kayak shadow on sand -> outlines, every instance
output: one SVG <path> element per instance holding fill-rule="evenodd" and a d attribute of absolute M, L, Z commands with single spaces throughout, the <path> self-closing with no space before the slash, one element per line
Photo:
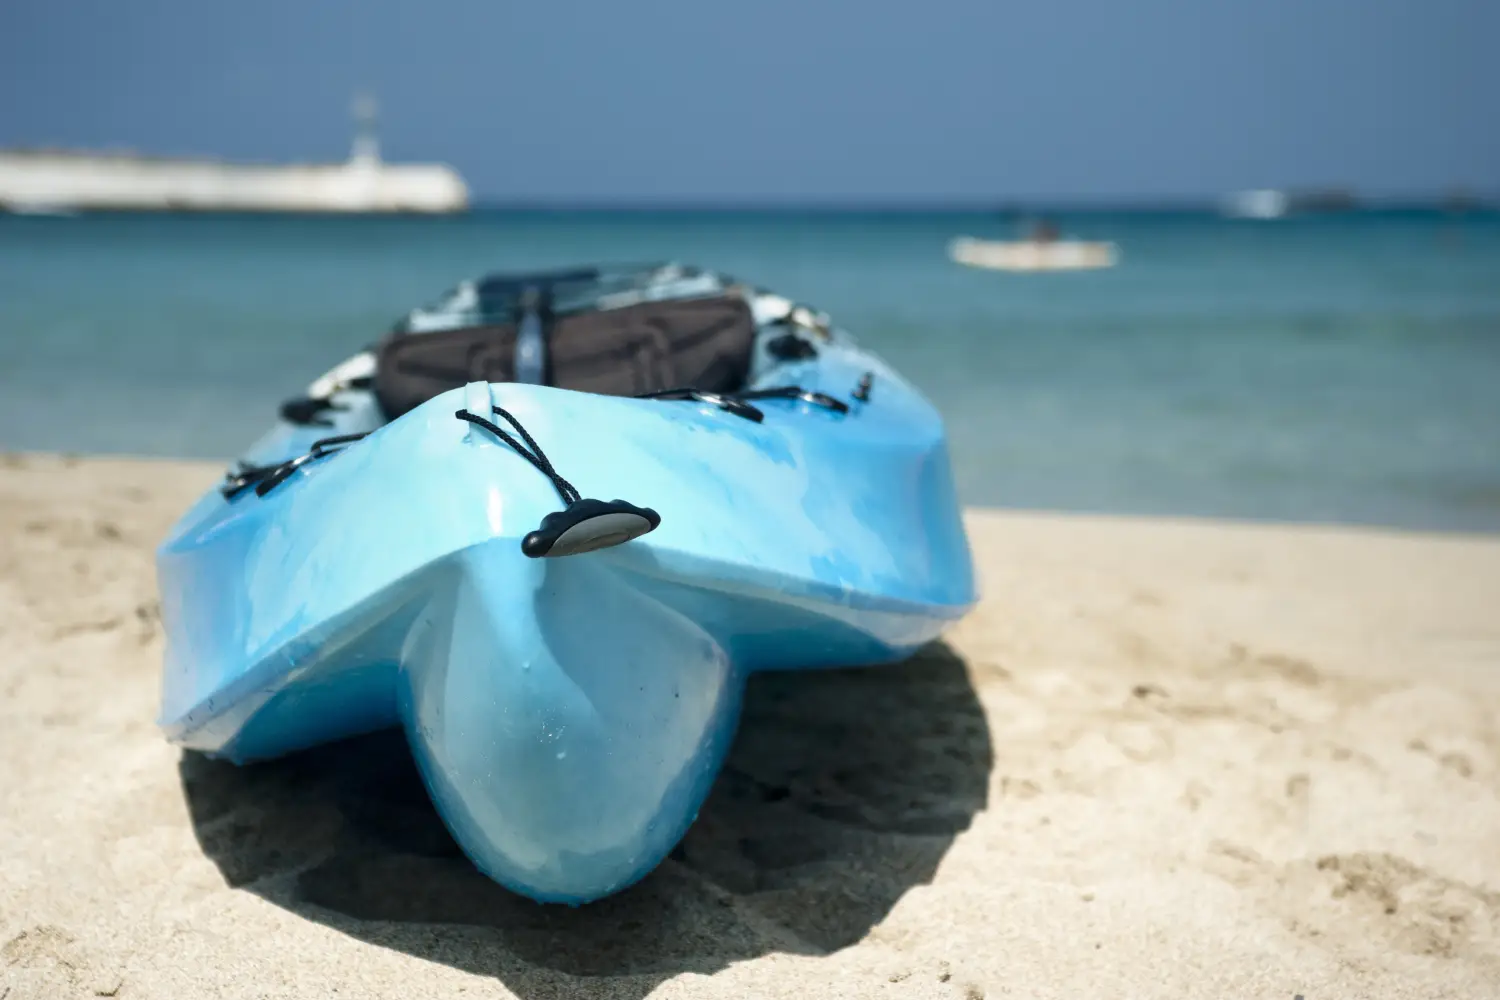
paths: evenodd
<path fill-rule="evenodd" d="M 430 804 L 400 730 L 374 734 L 243 769 L 186 751 L 179 767 L 197 840 L 230 884 L 361 940 L 496 979 L 525 1000 L 586 995 L 594 978 L 613 996 L 644 996 L 664 980 L 684 972 L 711 974 L 735 962 L 776 951 L 820 956 L 853 944 L 879 923 L 908 889 L 928 883 L 955 838 L 986 804 L 993 752 L 987 725 L 964 662 L 944 643 L 934 643 L 904 663 L 888 667 L 753 675 L 749 682 L 738 737 L 698 819 L 669 860 L 631 889 L 585 907 L 544 906 L 514 895 L 474 870 L 455 845 Z"/>

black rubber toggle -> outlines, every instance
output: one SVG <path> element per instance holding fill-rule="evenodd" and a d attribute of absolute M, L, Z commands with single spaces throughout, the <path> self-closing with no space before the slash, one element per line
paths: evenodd
<path fill-rule="evenodd" d="M 332 421 L 322 417 L 327 410 L 344 409 L 334 405 L 330 400 L 306 397 L 287 400 L 282 403 L 279 412 L 282 419 L 291 423 L 304 426 L 333 426 Z"/>
<path fill-rule="evenodd" d="M 777 359 L 785 361 L 804 360 L 817 357 L 818 351 L 811 343 L 794 333 L 787 333 L 766 342 L 766 351 Z"/>
<path fill-rule="evenodd" d="M 862 375 L 856 388 L 852 394 L 853 398 L 861 402 L 868 402 L 873 382 L 873 373 L 867 371 Z"/>
<path fill-rule="evenodd" d="M 618 545 L 650 532 L 660 525 L 661 517 L 651 508 L 638 507 L 623 500 L 603 501 L 585 498 L 570 504 L 566 509 L 546 515 L 538 527 L 523 538 L 521 546 L 524 555 L 533 558 L 569 556 Z"/>

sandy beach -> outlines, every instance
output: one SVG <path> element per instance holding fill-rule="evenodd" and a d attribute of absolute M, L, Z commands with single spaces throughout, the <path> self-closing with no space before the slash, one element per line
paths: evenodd
<path fill-rule="evenodd" d="M 985 599 L 945 642 L 892 669 L 755 678 L 735 751 L 699 820 L 673 858 L 635 889 L 588 908 L 542 907 L 507 894 L 468 866 L 434 817 L 399 740 L 382 734 L 246 770 L 179 753 L 154 728 L 161 643 L 151 550 L 173 519 L 221 470 L 204 464 L 0 455 L 0 999 L 65 998 L 659 997 L 1500 997 L 1500 537 L 973 511 L 968 521 Z"/>

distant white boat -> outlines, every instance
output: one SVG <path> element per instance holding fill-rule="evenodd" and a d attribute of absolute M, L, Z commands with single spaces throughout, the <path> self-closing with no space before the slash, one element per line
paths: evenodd
<path fill-rule="evenodd" d="M 1066 240 L 986 241 L 962 235 L 949 243 L 949 256 L 954 261 L 967 266 L 996 270 L 1027 272 L 1100 269 L 1116 266 L 1120 255 L 1117 245 L 1112 242 L 1093 242 Z"/>
<path fill-rule="evenodd" d="M 1286 214 L 1290 206 L 1291 198 L 1286 192 L 1273 189 L 1259 189 L 1236 192 L 1225 198 L 1222 206 L 1223 214 L 1237 218 L 1268 219 L 1280 218 Z"/>
<path fill-rule="evenodd" d="M 388 164 L 382 161 L 373 128 L 374 103 L 366 98 L 355 105 L 359 127 L 349 159 L 342 163 L 286 164 L 225 163 L 216 160 L 149 157 L 127 154 L 62 151 L 0 151 L 0 209 L 23 214 L 60 214 L 82 210 L 201 211 L 381 213 L 454 213 L 468 208 L 468 187 L 455 171 L 443 164 Z"/>
<path fill-rule="evenodd" d="M 1221 201 L 1221 210 L 1224 215 L 1235 218 L 1264 219 L 1276 219 L 1293 216 L 1347 212 L 1358 208 L 1358 202 L 1353 193 L 1343 188 L 1321 188 L 1283 190 L 1275 189 L 1259 189 L 1234 192 Z"/>

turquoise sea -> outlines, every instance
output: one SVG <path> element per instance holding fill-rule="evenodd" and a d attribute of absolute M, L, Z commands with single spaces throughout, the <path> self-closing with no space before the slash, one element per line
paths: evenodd
<path fill-rule="evenodd" d="M 1417 528 L 1500 530 L 1500 216 L 1408 212 L 1364 213 L 1256 223 L 1189 213 L 1057 213 L 1065 235 L 1118 241 L 1123 261 L 1112 271 L 1027 275 L 972 271 L 949 262 L 945 244 L 957 234 L 1008 238 L 1014 229 L 996 214 L 496 211 L 443 219 L 84 216 L 68 218 L 0 216 L 0 448 L 230 458 L 267 425 L 277 403 L 349 353 L 380 336 L 398 315 L 473 273 L 584 262 L 673 258 L 725 270 L 821 307 L 911 377 L 946 414 L 961 493 L 966 502 L 1011 507 L 1382 524 Z"/>

